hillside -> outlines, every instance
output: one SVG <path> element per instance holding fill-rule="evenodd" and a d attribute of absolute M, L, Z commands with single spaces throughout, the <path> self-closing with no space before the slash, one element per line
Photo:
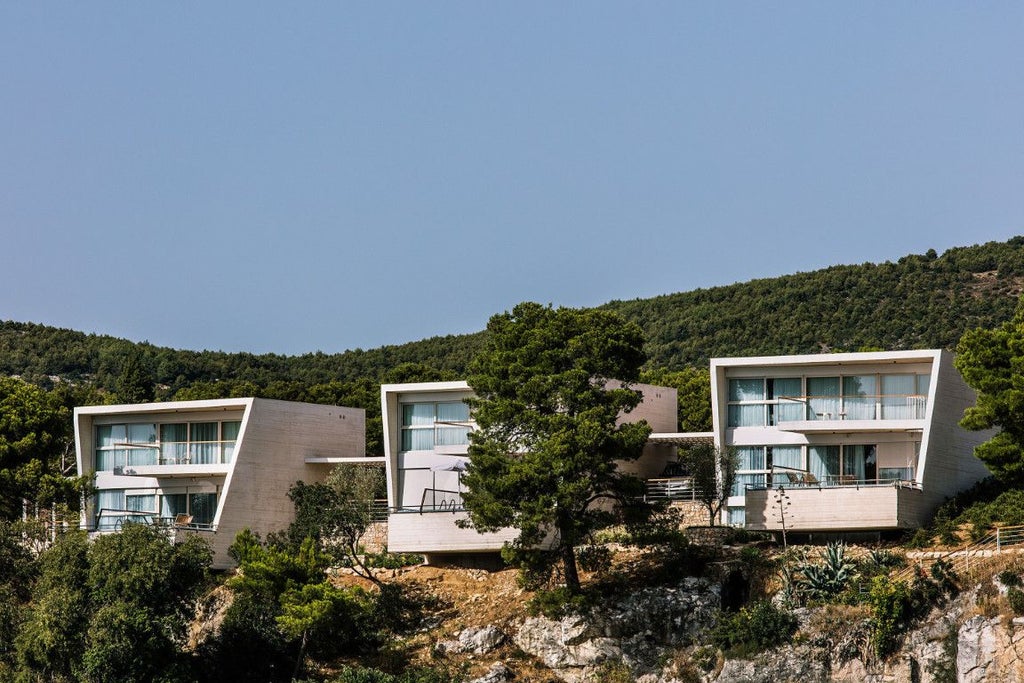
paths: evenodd
<path fill-rule="evenodd" d="M 965 329 L 992 326 L 1009 318 L 1024 287 L 1024 239 L 1021 235 L 1006 242 L 954 248 L 938 256 L 934 251 L 879 264 L 839 265 L 820 270 L 644 299 L 610 302 L 604 306 L 638 322 L 646 333 L 651 366 L 672 369 L 704 365 L 712 356 L 794 353 L 867 348 L 897 349 L 935 347 L 953 348 Z M 45 385 L 51 377 L 89 381 L 112 390 L 126 353 L 138 352 L 166 396 L 199 382 L 234 381 L 264 387 L 275 382 L 311 384 L 364 379 L 379 381 L 404 364 L 418 364 L 408 372 L 419 379 L 425 369 L 451 376 L 459 376 L 480 346 L 483 333 L 445 336 L 367 350 L 358 349 L 337 354 L 312 353 L 297 356 L 181 350 L 24 322 L 0 321 L 0 375 L 18 375 Z"/>

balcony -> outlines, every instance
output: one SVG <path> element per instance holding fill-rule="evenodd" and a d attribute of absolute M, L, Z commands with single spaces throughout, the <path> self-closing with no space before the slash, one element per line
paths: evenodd
<path fill-rule="evenodd" d="M 919 484 L 905 480 L 858 480 L 842 475 L 827 477 L 822 481 L 808 473 L 809 477 L 797 483 L 768 486 L 747 485 L 745 493 L 746 528 L 750 530 L 809 532 L 887 530 L 917 527 L 926 522 L 931 512 Z"/>
<path fill-rule="evenodd" d="M 827 433 L 855 433 L 904 432 L 922 429 L 927 410 L 927 398 L 922 395 L 894 396 L 889 395 L 868 396 L 805 396 L 780 398 L 774 421 L 779 430 L 804 434 Z M 802 409 L 793 409 L 794 404 L 803 405 Z"/>
<path fill-rule="evenodd" d="M 235 439 L 228 441 L 133 443 L 119 443 L 110 448 L 96 450 L 96 471 L 110 471 L 119 476 L 155 476 L 164 477 L 206 475 L 226 475 L 230 469 L 236 445 Z"/>

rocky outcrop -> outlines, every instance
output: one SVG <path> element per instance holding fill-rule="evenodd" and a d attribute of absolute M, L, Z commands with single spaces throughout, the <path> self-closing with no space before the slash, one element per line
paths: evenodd
<path fill-rule="evenodd" d="M 542 616 L 527 618 L 513 635 L 513 641 L 523 651 L 534 656 L 566 681 L 583 681 L 592 670 L 606 660 L 621 660 L 639 674 L 657 667 L 658 659 L 669 649 L 691 644 L 711 626 L 720 603 L 720 588 L 706 580 L 688 577 L 675 586 L 643 588 L 610 601 L 583 614 L 568 615 L 556 621 Z"/>
<path fill-rule="evenodd" d="M 991 681 L 1024 681 L 1024 619 L 1018 618 L 1010 620 L 999 617 L 985 617 L 980 615 L 969 619 L 960 627 L 957 637 L 956 670 L 959 683 L 981 683 Z"/>
<path fill-rule="evenodd" d="M 470 627 L 460 632 L 457 639 L 441 641 L 435 645 L 435 651 L 439 654 L 455 654 L 468 653 L 476 655 L 481 655 L 492 651 L 505 642 L 505 634 L 494 626 L 490 625 L 482 627 Z"/>

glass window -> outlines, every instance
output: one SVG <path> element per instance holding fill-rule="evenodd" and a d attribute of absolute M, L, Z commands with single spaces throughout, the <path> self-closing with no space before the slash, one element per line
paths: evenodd
<path fill-rule="evenodd" d="M 821 482 L 824 483 L 831 477 L 835 477 L 840 473 L 839 469 L 840 459 L 840 450 L 839 446 L 808 446 L 808 471 Z"/>
<path fill-rule="evenodd" d="M 745 525 L 745 507 L 731 507 L 726 509 L 726 525 L 733 526 L 741 527 Z"/>
<path fill-rule="evenodd" d="M 216 494 L 212 493 L 194 493 L 189 495 L 189 512 L 192 516 L 192 524 L 208 525 L 213 523 L 216 510 Z"/>
<path fill-rule="evenodd" d="M 760 378 L 755 379 L 731 379 L 729 382 L 729 401 L 751 401 L 764 400 L 764 380 Z"/>
<path fill-rule="evenodd" d="M 755 404 L 751 405 L 728 405 L 728 426 L 733 427 L 762 426 L 766 425 L 765 410 L 764 404 Z"/>
<path fill-rule="evenodd" d="M 738 457 L 738 470 L 761 470 L 766 469 L 765 448 L 758 446 L 756 447 L 738 447 L 736 450 Z"/>
<path fill-rule="evenodd" d="M 872 420 L 876 418 L 876 375 L 852 375 L 843 377 L 843 410 L 846 419 L 855 420 Z"/>
<path fill-rule="evenodd" d="M 237 439 L 240 432 L 241 421 L 227 421 L 222 423 L 223 457 L 223 462 L 228 463 L 232 461 Z"/>
<path fill-rule="evenodd" d="M 403 426 L 433 426 L 435 413 L 434 404 L 430 403 L 417 403 L 413 404 L 403 404 Z"/>
<path fill-rule="evenodd" d="M 113 447 L 117 444 L 127 442 L 127 434 L 125 425 L 101 425 L 96 428 L 97 436 L 97 447 L 102 448 L 109 447 Z"/>
<path fill-rule="evenodd" d="M 898 375 L 882 375 L 882 419 L 917 419 L 919 402 L 914 396 L 917 384 L 916 375 L 904 374 Z"/>
<path fill-rule="evenodd" d="M 879 469 L 879 479 L 885 481 L 893 481 L 897 480 L 906 481 L 914 481 L 913 468 L 909 467 L 888 467 Z"/>
<path fill-rule="evenodd" d="M 772 456 L 772 466 L 786 470 L 803 470 L 803 455 L 801 446 L 771 446 Z"/>
<path fill-rule="evenodd" d="M 471 430 L 469 406 L 461 401 L 449 402 L 402 404 L 401 451 L 432 450 L 436 446 L 464 445 L 469 443 L 468 434 Z"/>
<path fill-rule="evenodd" d="M 187 496 L 183 493 L 178 494 L 165 494 L 161 496 L 161 508 L 160 513 L 162 517 L 173 518 L 179 514 L 187 514 Z"/>
<path fill-rule="evenodd" d="M 190 423 L 190 438 L 192 455 L 191 462 L 195 464 L 214 464 L 219 462 L 219 436 L 218 432 L 219 422 L 205 422 L 203 423 Z"/>
<path fill-rule="evenodd" d="M 746 488 L 748 485 L 761 487 L 765 486 L 766 480 L 766 476 L 763 472 L 758 474 L 738 474 L 736 475 L 731 495 L 736 496 L 745 496 Z"/>
<path fill-rule="evenodd" d="M 135 511 L 156 512 L 156 494 L 133 494 L 125 496 L 125 509 Z"/>
<path fill-rule="evenodd" d="M 156 436 L 156 424 L 131 424 L 127 426 L 127 441 L 133 444 L 138 444 L 155 443 L 157 439 Z"/>
<path fill-rule="evenodd" d="M 162 464 L 183 464 L 187 463 L 188 446 L 187 442 L 188 434 L 188 426 L 184 423 L 177 424 L 164 424 L 160 425 L 161 457 Z"/>
<path fill-rule="evenodd" d="M 121 489 L 107 489 L 98 491 L 96 495 L 96 528 L 102 530 L 113 530 L 121 527 L 124 517 L 123 512 L 125 508 L 125 491 Z"/>
<path fill-rule="evenodd" d="M 840 384 L 839 377 L 813 377 L 807 379 L 808 409 L 808 419 L 839 419 L 840 405 Z"/>

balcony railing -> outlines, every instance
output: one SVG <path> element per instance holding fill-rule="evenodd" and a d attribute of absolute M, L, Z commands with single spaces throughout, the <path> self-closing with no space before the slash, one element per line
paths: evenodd
<path fill-rule="evenodd" d="M 882 478 L 864 479 L 858 478 L 853 475 L 826 475 L 821 478 L 809 472 L 798 473 L 794 472 L 787 472 L 782 474 L 777 473 L 773 474 L 772 483 L 748 483 L 743 485 L 745 490 L 766 490 L 784 488 L 788 489 L 799 488 L 856 488 L 879 487 L 891 487 L 921 489 L 920 484 L 913 480 L 896 478 Z"/>
<path fill-rule="evenodd" d="M 700 499 L 700 495 L 695 487 L 691 477 L 665 477 L 661 478 L 652 478 L 645 481 L 646 487 L 645 500 L 649 502 L 680 501 L 691 501 Z"/>
<path fill-rule="evenodd" d="M 163 442 L 140 444 L 130 443 L 116 444 L 114 448 L 96 449 L 96 470 L 101 471 L 138 467 L 213 464 L 227 464 L 232 461 L 237 441 L 233 440 L 218 441 Z"/>
<path fill-rule="evenodd" d="M 879 395 L 856 396 L 789 396 L 779 397 L 780 405 L 797 403 L 803 405 L 804 410 L 778 410 L 775 416 L 776 424 L 797 421 L 830 420 L 889 420 L 924 419 L 926 415 L 927 397 L 922 395 Z"/>
<path fill-rule="evenodd" d="M 162 516 L 158 513 L 145 511 L 121 509 L 102 508 L 97 512 L 94 531 L 120 531 L 125 524 L 141 524 L 169 530 L 180 529 L 203 531 L 215 531 L 215 526 L 210 523 L 195 522 L 190 515 Z"/>

